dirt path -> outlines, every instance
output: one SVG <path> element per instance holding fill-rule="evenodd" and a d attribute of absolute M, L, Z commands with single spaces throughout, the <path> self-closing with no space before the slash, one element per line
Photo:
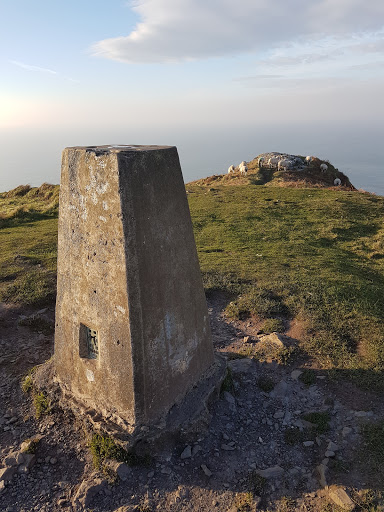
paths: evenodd
<path fill-rule="evenodd" d="M 383 405 L 380 397 L 364 393 L 348 383 L 335 383 L 325 371 L 314 371 L 314 384 L 307 386 L 299 379 L 300 369 L 294 364 L 288 367 L 272 362 L 261 363 L 247 358 L 236 359 L 236 353 L 244 347 L 244 336 L 257 337 L 257 322 L 250 321 L 230 323 L 221 315 L 227 299 L 222 295 L 214 295 L 209 301 L 214 346 L 227 357 L 234 384 L 211 408 L 212 419 L 206 430 L 184 438 L 182 442 L 161 447 L 149 467 L 127 467 L 123 479 L 112 485 L 105 480 L 105 475 L 95 473 L 83 430 L 68 411 L 55 410 L 38 421 L 33 417 L 31 402 L 21 390 L 20 379 L 32 367 L 47 360 L 53 353 L 53 335 L 46 330 L 53 321 L 53 307 L 39 313 L 45 319 L 41 325 L 35 322 L 35 329 L 18 325 L 35 313 L 0 304 L 0 458 L 4 469 L 23 441 L 38 434 L 42 437 L 30 469 L 20 471 L 20 466 L 4 487 L 0 487 L 0 510 L 8 512 L 90 510 L 97 512 L 121 510 L 193 512 L 267 510 L 312 510 L 320 512 L 336 510 L 328 507 L 330 492 L 321 485 L 318 466 L 323 465 L 327 485 L 345 486 L 354 501 L 362 503 L 363 489 L 371 489 L 377 494 L 383 490 L 383 483 L 378 482 L 359 465 L 360 424 L 384 418 Z M 321 427 L 312 421 L 308 423 L 308 413 L 316 413 L 326 423 Z M 80 483 L 86 497 L 81 502 L 79 491 Z"/>

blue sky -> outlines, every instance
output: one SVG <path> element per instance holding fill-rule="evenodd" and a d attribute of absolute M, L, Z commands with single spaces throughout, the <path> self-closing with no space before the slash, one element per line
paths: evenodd
<path fill-rule="evenodd" d="M 177 144 L 186 180 L 223 170 L 238 159 L 249 159 L 262 151 L 279 150 L 313 154 L 324 147 L 322 157 L 332 159 L 324 144 L 331 130 L 355 129 L 360 152 L 372 152 L 372 137 L 368 140 L 367 127 L 375 127 L 374 135 L 382 129 L 384 116 L 384 2 L 377 0 L 214 0 L 138 0 L 134 1 L 102 0 L 0 0 L 0 141 L 0 190 L 26 182 L 59 181 L 60 150 L 69 145 L 116 143 Z M 348 147 L 340 147 L 340 155 L 348 155 Z M 284 136 L 284 126 L 290 137 Z M 298 140 L 291 136 L 296 131 Z"/>

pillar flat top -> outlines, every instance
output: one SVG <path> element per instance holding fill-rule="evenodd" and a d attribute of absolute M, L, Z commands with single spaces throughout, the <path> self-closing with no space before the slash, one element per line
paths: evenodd
<path fill-rule="evenodd" d="M 106 153 L 113 152 L 111 153 L 122 152 L 138 152 L 160 150 L 173 148 L 174 146 L 145 145 L 124 145 L 112 144 L 110 145 L 88 146 L 81 146 L 67 147 L 66 149 L 72 150 L 76 150 L 89 152 L 102 153 Z"/>

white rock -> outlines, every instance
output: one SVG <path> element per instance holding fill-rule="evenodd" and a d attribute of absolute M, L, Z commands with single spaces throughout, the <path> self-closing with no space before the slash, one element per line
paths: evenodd
<path fill-rule="evenodd" d="M 304 441 L 303 444 L 305 447 L 309 447 L 314 446 L 314 441 Z"/>

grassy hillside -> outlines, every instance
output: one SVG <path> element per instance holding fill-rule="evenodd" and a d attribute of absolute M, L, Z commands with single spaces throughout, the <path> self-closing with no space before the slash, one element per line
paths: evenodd
<path fill-rule="evenodd" d="M 40 187 L 20 186 L 11 191 L 0 194 L 0 300 L 25 304 L 43 304 L 55 298 L 57 245 L 57 222 L 59 186 L 44 184 Z"/>
<path fill-rule="evenodd" d="M 227 314 L 229 318 L 244 318 L 251 315 L 288 328 L 293 320 L 302 326 L 301 350 L 323 366 L 341 369 L 364 385 L 383 388 L 384 347 L 384 198 L 364 193 L 315 188 L 291 188 L 257 185 L 251 177 L 234 179 L 233 184 L 209 179 L 187 185 L 188 195 L 202 272 L 207 293 L 217 289 L 228 292 Z M 21 303 L 41 303 L 53 299 L 56 255 L 57 205 L 57 188 L 52 188 L 50 197 L 42 195 L 46 185 L 19 195 L 15 192 L 0 195 L 0 300 Z"/>
<path fill-rule="evenodd" d="M 303 349 L 316 358 L 324 365 L 350 369 L 365 368 L 382 370 L 384 366 L 384 198 L 362 193 L 319 189 L 300 189 L 249 185 L 227 186 L 215 186 L 196 183 L 187 186 L 202 272 L 207 290 L 218 288 L 231 292 L 236 296 L 227 308 L 227 314 L 233 318 L 251 315 L 267 318 L 298 319 L 304 327 Z"/>

